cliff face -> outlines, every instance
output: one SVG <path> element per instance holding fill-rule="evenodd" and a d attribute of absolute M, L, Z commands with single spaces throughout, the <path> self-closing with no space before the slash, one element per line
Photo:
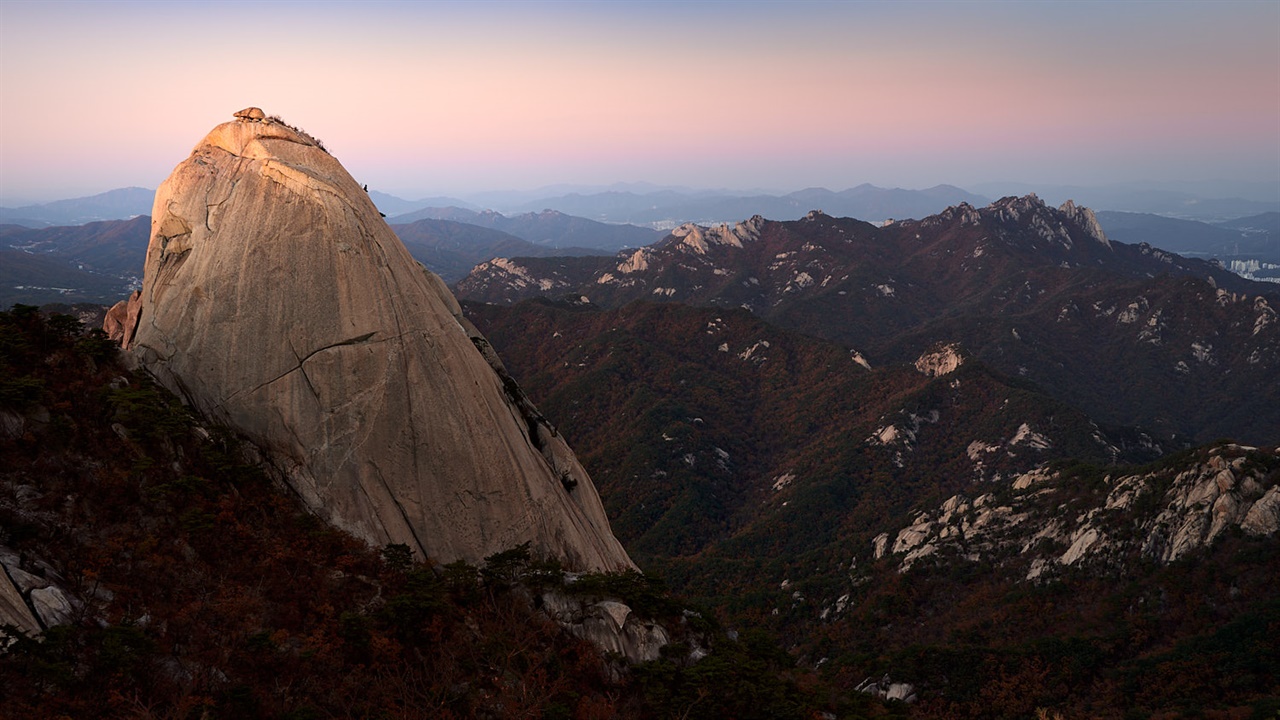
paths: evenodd
<path fill-rule="evenodd" d="M 233 426 L 249 437 L 318 515 L 374 544 L 403 543 L 434 559 L 475 561 L 522 543 L 580 569 L 619 569 L 632 564 L 611 532 L 595 487 L 566 444 L 532 407 L 474 329 L 469 326 L 443 282 L 414 262 L 355 179 L 311 137 L 282 123 L 241 112 L 237 120 L 215 127 L 157 190 L 143 288 L 123 333 L 127 350 L 158 379 L 203 412 Z"/>

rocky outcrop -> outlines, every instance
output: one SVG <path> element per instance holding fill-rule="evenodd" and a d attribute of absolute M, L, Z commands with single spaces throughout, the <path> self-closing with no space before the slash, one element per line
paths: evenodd
<path fill-rule="evenodd" d="M 117 303 L 108 310 L 103 320 L 103 329 L 113 341 L 117 342 L 123 347 L 127 347 L 131 344 L 133 339 L 132 334 L 137 325 L 138 318 L 141 311 L 141 291 L 134 291 L 128 298 Z"/>
<path fill-rule="evenodd" d="M 884 675 L 880 679 L 868 678 L 853 689 L 857 692 L 862 692 L 874 695 L 889 700 L 898 700 L 908 703 L 916 702 L 917 697 L 914 685 L 909 683 L 893 682 L 889 675 Z"/>
<path fill-rule="evenodd" d="M 132 358 L 201 412 L 238 430 L 262 450 L 268 461 L 316 514 L 373 544 L 402 543 L 438 561 L 474 561 L 527 542 L 532 550 L 579 569 L 631 568 L 630 559 L 614 537 L 593 484 L 562 438 L 534 409 L 494 357 L 486 359 L 480 335 L 462 321 L 459 307 L 441 280 L 415 263 L 356 181 L 311 137 L 273 119 L 251 114 L 213 129 L 157 190 L 143 287 L 136 316 L 127 306 L 123 339 Z"/>
<path fill-rule="evenodd" d="M 1280 463 L 1278 452 L 1225 444 L 1207 451 L 1205 457 L 1171 469 L 1104 478 L 1104 491 L 1090 497 L 1068 501 L 1077 492 L 1056 473 L 1042 468 L 1012 478 L 1009 499 L 999 503 L 996 492 L 971 498 L 956 494 L 936 509 L 918 513 L 909 526 L 874 538 L 871 553 L 878 559 L 888 553 L 899 555 L 899 571 L 906 571 L 922 559 L 933 556 L 977 561 L 1028 562 L 1027 579 L 1037 579 L 1057 566 L 1122 565 L 1128 557 L 1137 555 L 1166 565 L 1210 546 L 1233 527 L 1252 537 L 1274 537 L 1280 530 L 1280 486 L 1276 486 L 1274 472 L 1267 469 Z"/>
<path fill-rule="evenodd" d="M 1073 222 L 1080 226 L 1088 235 L 1101 244 L 1109 248 L 1111 244 L 1100 224 L 1094 212 L 1089 208 L 1082 206 L 1077 206 L 1072 200 L 1068 200 L 1058 209 L 1063 213 Z"/>
<path fill-rule="evenodd" d="M 551 617 L 576 636 L 589 641 L 602 650 L 625 658 L 632 663 L 648 662 L 659 658 L 661 649 L 671 641 L 666 629 L 658 623 L 638 617 L 628 605 L 613 599 L 591 600 L 568 596 L 553 591 L 541 595 L 542 608 Z"/>
<path fill-rule="evenodd" d="M 10 625 L 26 635 L 35 635 L 43 631 L 31 609 L 25 601 L 22 594 L 6 573 L 0 572 L 0 625 Z M 6 641 L 0 635 L 0 650 L 4 646 Z"/>
<path fill-rule="evenodd" d="M 964 361 L 958 345 L 951 343 L 937 346 L 918 357 L 914 364 L 917 371 L 931 377 L 936 377 L 954 372 Z"/>
<path fill-rule="evenodd" d="M 18 555 L 8 548 L 0 545 L 0 625 L 11 625 L 23 634 L 34 636 L 51 627 L 72 622 L 80 606 L 55 580 L 62 580 L 47 565 L 37 568 L 24 568 Z M 7 643 L 0 634 L 0 650 Z M 35 573 L 42 573 L 53 578 L 47 577 Z"/>

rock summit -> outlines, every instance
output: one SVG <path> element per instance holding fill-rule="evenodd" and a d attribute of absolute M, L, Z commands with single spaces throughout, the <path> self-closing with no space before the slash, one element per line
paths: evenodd
<path fill-rule="evenodd" d="M 267 461 L 317 515 L 373 544 L 402 543 L 437 561 L 476 560 L 523 543 L 576 569 L 608 570 L 633 567 L 625 551 L 613 536 L 595 487 L 565 442 L 528 401 L 440 279 L 414 261 L 358 183 L 316 140 L 255 108 L 245 109 L 235 120 L 215 127 L 157 190 L 142 294 L 115 314 L 126 349 L 134 360 L 201 412 L 238 430 L 262 450 Z"/>

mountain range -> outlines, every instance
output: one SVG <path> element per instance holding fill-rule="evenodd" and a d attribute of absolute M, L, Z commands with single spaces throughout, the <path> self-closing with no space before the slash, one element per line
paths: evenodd
<path fill-rule="evenodd" d="M 1122 183 L 1100 186 L 1065 185 L 1014 183 L 984 183 L 975 186 L 975 190 L 995 196 L 1035 192 L 1056 205 L 1071 199 L 1078 203 L 1101 210 L 1149 214 L 1214 223 L 1241 217 L 1280 210 L 1280 186 L 1275 183 L 1191 182 L 1168 182 Z"/>
<path fill-rule="evenodd" d="M 582 297 L 609 309 L 642 299 L 724 308 L 743 308 L 776 325 L 840 343 L 875 365 L 908 362 L 937 343 L 955 343 L 1008 376 L 1026 378 L 1108 422 L 1139 426 L 1204 440 L 1226 435 L 1260 443 L 1280 435 L 1280 403 L 1272 378 L 1280 362 L 1274 306 L 1280 293 L 1275 284 L 1251 282 L 1208 262 L 1184 258 L 1144 245 L 1109 241 L 1092 212 L 1068 203 L 1058 210 L 1031 196 L 1003 199 L 982 209 L 961 204 L 937 215 L 882 227 L 814 212 L 801 221 L 779 222 L 756 217 L 732 226 L 682 226 L 663 242 L 613 257 L 498 259 L 481 264 L 456 287 L 461 299 L 506 304 L 533 297 Z"/>
<path fill-rule="evenodd" d="M 154 190 L 135 187 L 112 190 L 91 196 L 16 207 L 0 207 L 0 224 L 10 224 L 36 228 L 54 225 L 76 225 L 95 221 L 131 218 L 138 215 L 151 214 Z"/>
<path fill-rule="evenodd" d="M 409 200 L 372 189 L 369 196 L 384 214 L 393 218 L 424 209 L 453 207 L 477 213 L 487 208 L 510 216 L 551 210 L 613 224 L 633 223 L 667 230 L 683 222 L 719 223 L 758 214 L 777 220 L 797 219 L 811 209 L 873 221 L 922 217 L 962 202 L 980 206 L 997 197 L 1035 192 L 1055 205 L 1070 199 L 1098 210 L 1146 214 L 1216 223 L 1269 212 L 1280 212 L 1280 188 L 1269 184 L 1189 183 L 1136 183 L 1107 186 L 1061 186 L 1005 182 L 980 184 L 968 190 L 945 184 L 926 189 L 883 188 L 868 183 L 838 191 L 818 187 L 789 192 L 761 190 L 698 189 L 642 183 L 620 183 L 605 187 L 560 185 L 525 191 L 479 192 L 457 197 L 439 195 Z M 0 208 L 0 222 L 36 227 L 82 223 L 95 220 L 122 219 L 150 212 L 152 192 L 139 188 L 123 188 L 92 196 L 33 205 Z M 463 218 L 435 215 L 446 220 Z"/>
<path fill-rule="evenodd" d="M 640 247 L 660 240 L 666 233 L 629 224 L 608 224 L 551 210 L 518 214 L 510 217 L 493 211 L 476 212 L 456 207 L 426 208 L 390 218 L 389 222 L 395 225 L 403 225 L 426 219 L 447 220 L 505 232 L 539 246 L 568 249 L 579 248 L 594 251 L 612 251 L 625 247 Z"/>
<path fill-rule="evenodd" d="M 603 223 L 550 210 L 510 216 L 453 205 L 422 208 L 410 203 L 415 210 L 392 218 L 393 226 L 417 259 L 450 283 L 460 280 L 477 264 L 495 257 L 526 257 L 604 255 L 625 247 L 639 247 L 661 240 L 663 233 L 648 228 Z M 110 303 L 137 286 L 141 272 L 149 217 L 139 216 L 127 221 L 100 221 L 81 225 L 33 228 L 14 224 L 0 226 L 0 252 L 6 256 L 0 288 L 0 306 L 14 303 L 83 302 Z M 1229 269 L 1248 278 L 1263 280 L 1280 278 L 1280 227 L 1276 227 L 1280 213 L 1269 213 L 1213 224 L 1139 213 L 1099 212 L 1098 222 L 1111 237 L 1130 244 L 1141 243 L 1191 256 L 1219 258 Z M 371 192 L 371 198 L 384 202 L 390 197 Z M 824 191 L 811 194 L 811 199 L 821 200 Z"/>
<path fill-rule="evenodd" d="M 922 190 L 887 189 L 868 184 L 836 192 L 821 188 L 810 188 L 782 195 L 763 195 L 700 194 L 692 196 L 672 191 L 661 191 L 643 194 L 616 191 L 583 195 L 575 194 L 541 199 L 536 203 L 568 213 L 614 223 L 629 223 L 669 228 L 681 222 L 718 222 L 758 214 L 785 221 L 802 217 L 808 210 L 817 207 L 832 214 L 877 220 L 928 215 L 948 205 L 966 202 L 985 204 L 986 199 L 953 186 L 941 185 Z"/>

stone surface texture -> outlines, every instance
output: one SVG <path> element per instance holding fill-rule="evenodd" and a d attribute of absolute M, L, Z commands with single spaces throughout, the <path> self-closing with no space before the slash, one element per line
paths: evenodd
<path fill-rule="evenodd" d="M 631 568 L 631 560 L 613 535 L 594 485 L 564 441 L 523 396 L 515 382 L 476 346 L 484 341 L 461 317 L 460 309 L 444 283 L 413 260 L 362 189 L 337 160 L 307 136 L 279 122 L 242 119 L 216 126 L 157 190 L 142 293 L 136 311 L 126 307 L 122 337 L 132 358 L 205 415 L 234 427 L 259 447 L 285 480 L 317 515 L 373 544 L 403 543 L 436 561 L 475 561 L 526 542 L 533 551 L 559 558 L 570 568 L 597 570 Z"/>

